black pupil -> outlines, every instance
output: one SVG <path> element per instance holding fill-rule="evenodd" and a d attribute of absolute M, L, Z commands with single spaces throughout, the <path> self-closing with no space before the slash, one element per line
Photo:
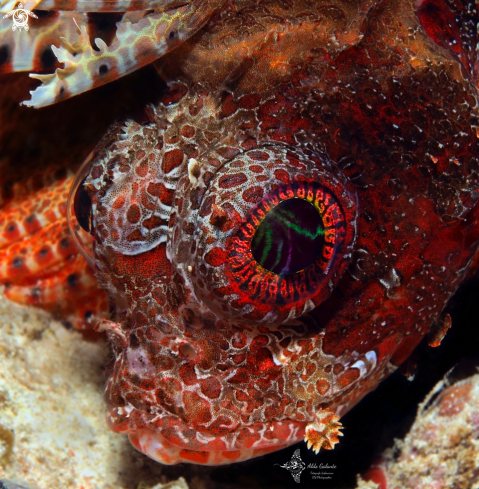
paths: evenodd
<path fill-rule="evenodd" d="M 322 252 L 324 240 L 324 229 L 321 216 L 318 211 L 310 202 L 297 198 L 293 198 L 282 202 L 272 209 L 266 216 L 257 229 L 252 241 L 251 246 L 253 257 L 263 268 L 280 275 L 292 274 L 302 270 L 313 264 Z"/>
<path fill-rule="evenodd" d="M 79 224 L 86 231 L 90 233 L 92 232 L 92 203 L 89 195 L 84 186 L 86 177 L 79 186 L 76 191 L 74 201 L 74 211 Z"/>

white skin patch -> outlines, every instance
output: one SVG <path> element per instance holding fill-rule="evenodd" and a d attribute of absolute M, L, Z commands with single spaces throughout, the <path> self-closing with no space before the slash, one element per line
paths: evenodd
<path fill-rule="evenodd" d="M 394 268 L 389 271 L 387 275 L 379 280 L 380 283 L 388 290 L 393 288 L 396 287 L 400 286 L 401 282 L 401 279 L 396 270 Z"/>
<path fill-rule="evenodd" d="M 286 362 L 287 364 L 287 358 L 282 355 L 281 356 L 279 359 L 274 353 L 273 355 L 272 353 L 272 358 L 274 363 L 278 366 L 283 366 Z M 280 360 L 280 358 L 284 359 L 282 360 L 284 361 Z"/>
<path fill-rule="evenodd" d="M 198 181 L 197 177 L 198 177 L 200 172 L 200 168 L 199 164 L 197 160 L 193 158 L 190 158 L 188 162 L 188 175 L 190 182 L 194 187 Z"/>
<path fill-rule="evenodd" d="M 151 375 L 156 372 L 155 367 L 151 365 L 146 353 L 142 348 L 127 348 L 127 358 L 131 371 L 139 375 L 149 374 Z"/>
<path fill-rule="evenodd" d="M 370 351 L 365 354 L 366 359 L 372 364 L 372 369 L 374 369 L 377 363 L 377 357 L 375 352 L 374 351 Z"/>
<path fill-rule="evenodd" d="M 353 365 L 352 364 L 350 368 L 355 368 L 359 370 L 360 372 L 360 377 L 365 376 L 368 370 L 365 364 L 362 360 L 357 360 Z"/>

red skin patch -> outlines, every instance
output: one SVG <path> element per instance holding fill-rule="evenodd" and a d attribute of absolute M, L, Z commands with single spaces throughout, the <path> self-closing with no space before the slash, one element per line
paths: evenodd
<path fill-rule="evenodd" d="M 184 460 L 196 463 L 204 464 L 208 461 L 209 453 L 210 452 L 191 451 L 193 450 L 191 450 L 184 449 L 180 451 L 180 455 Z"/>
<path fill-rule="evenodd" d="M 388 489 L 388 486 L 386 476 L 383 470 L 377 467 L 373 467 L 365 474 L 361 477 L 366 481 L 370 481 L 380 485 L 379 486 L 378 489 Z"/>
<path fill-rule="evenodd" d="M 162 165 L 163 170 L 166 174 L 170 173 L 173 169 L 177 168 L 183 161 L 184 155 L 182 151 L 177 149 L 165 153 L 163 158 Z"/>
<path fill-rule="evenodd" d="M 160 277 L 171 277 L 171 270 L 170 263 L 166 255 L 166 244 L 160 244 L 159 246 L 151 250 L 135 256 L 124 255 L 117 253 L 112 255 L 113 270 L 119 275 L 128 275 L 135 276 L 140 269 L 142 278 L 150 280 Z"/>
<path fill-rule="evenodd" d="M 246 176 L 240 173 L 238 174 L 230 175 L 226 175 L 220 178 L 219 183 L 220 187 L 226 189 L 231 189 L 236 187 L 240 185 L 245 182 L 247 180 Z"/>
<path fill-rule="evenodd" d="M 221 392 L 222 387 L 220 382 L 216 378 L 212 377 L 208 377 L 199 381 L 201 388 L 201 392 L 207 397 L 211 399 L 215 399 L 219 397 Z"/>
<path fill-rule="evenodd" d="M 222 454 L 223 457 L 233 462 L 235 461 L 240 457 L 241 453 L 240 451 L 223 451 Z"/>
<path fill-rule="evenodd" d="M 163 95 L 161 101 L 166 106 L 175 104 L 179 102 L 188 92 L 188 88 L 184 84 L 180 83 L 173 84 L 165 95 Z"/>
<path fill-rule="evenodd" d="M 126 216 L 129 222 L 133 223 L 137 223 L 140 220 L 141 216 L 139 207 L 135 204 L 132 204 L 129 208 L 127 212 Z"/>
<path fill-rule="evenodd" d="M 338 378 L 337 383 L 342 389 L 352 383 L 359 378 L 360 374 L 359 370 L 354 368 L 348 370 Z"/>
<path fill-rule="evenodd" d="M 236 385 L 241 384 L 246 384 L 249 382 L 250 378 L 249 370 L 245 368 L 241 368 L 237 370 L 235 375 L 229 379 L 228 378 L 228 383 Z"/>
<path fill-rule="evenodd" d="M 215 267 L 218 267 L 225 263 L 226 259 L 227 259 L 227 255 L 222 249 L 218 248 L 212 250 L 206 255 L 205 256 L 205 261 L 209 264 Z"/>
<path fill-rule="evenodd" d="M 228 94 L 225 98 L 222 104 L 222 109 L 221 116 L 219 117 L 225 118 L 230 116 L 235 113 L 239 106 L 237 102 L 234 101 L 233 96 L 232 94 Z"/>
<path fill-rule="evenodd" d="M 185 408 L 185 412 L 190 421 L 196 424 L 202 424 L 207 423 L 211 420 L 210 405 L 207 401 L 194 392 L 185 391 L 183 394 L 183 400 Z"/>
<path fill-rule="evenodd" d="M 246 201 L 254 204 L 258 202 L 262 199 L 264 193 L 263 189 L 259 186 L 254 186 L 244 192 L 243 193 L 243 199 Z"/>

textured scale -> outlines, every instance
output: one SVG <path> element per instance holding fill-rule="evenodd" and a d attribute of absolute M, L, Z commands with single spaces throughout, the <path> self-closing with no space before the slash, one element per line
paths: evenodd
<path fill-rule="evenodd" d="M 213 465 L 242 461 L 304 440 L 315 451 L 333 448 L 341 436 L 339 419 L 407 358 L 429 330 L 431 346 L 438 345 L 451 323 L 440 319 L 443 309 L 462 281 L 477 270 L 479 181 L 477 77 L 477 7 L 472 1 L 412 2 L 402 0 L 341 2 L 243 0 L 229 3 L 215 2 L 162 5 L 164 10 L 119 25 L 116 40 L 93 52 L 84 27 L 79 40 L 55 50 L 67 64 L 33 94 L 34 105 L 46 104 L 100 84 L 97 74 L 110 54 L 113 64 L 122 48 L 128 61 L 138 39 L 129 32 L 162 31 L 133 64 L 106 65 L 105 80 L 109 81 L 162 55 L 156 67 L 168 86 L 159 103 L 146 108 L 143 122 L 114 123 L 77 176 L 73 190 L 87 193 L 94 248 L 81 250 L 94 265 L 100 286 L 108 293 L 114 310 L 111 319 L 98 322 L 97 331 L 107 331 L 115 356 L 107 371 L 106 399 L 109 425 L 115 431 L 128 434 L 134 446 L 161 463 L 190 462 Z M 173 31 L 174 44 L 165 42 Z"/>

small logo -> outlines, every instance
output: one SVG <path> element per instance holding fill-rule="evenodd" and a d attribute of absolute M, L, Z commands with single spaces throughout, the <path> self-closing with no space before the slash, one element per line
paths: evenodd
<path fill-rule="evenodd" d="M 23 9 L 23 3 L 18 3 L 17 8 L 11 11 L 2 18 L 12 17 L 13 19 L 12 31 L 14 31 L 18 28 L 20 30 L 25 29 L 25 31 L 29 31 L 28 20 L 28 16 L 39 19 L 34 13 L 28 10 Z"/>
<path fill-rule="evenodd" d="M 296 449 L 292 456 L 291 460 L 283 465 L 275 464 L 290 471 L 296 483 L 300 483 L 300 476 L 303 471 L 306 467 L 306 464 L 302 460 L 300 456 L 300 449 Z"/>

